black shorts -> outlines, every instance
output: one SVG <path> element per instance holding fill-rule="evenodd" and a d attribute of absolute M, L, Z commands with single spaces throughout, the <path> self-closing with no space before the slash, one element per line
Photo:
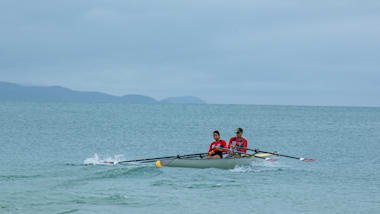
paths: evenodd
<path fill-rule="evenodd" d="M 220 151 L 215 151 L 213 156 L 218 155 L 221 157 L 219 158 L 223 158 L 223 153 Z"/>

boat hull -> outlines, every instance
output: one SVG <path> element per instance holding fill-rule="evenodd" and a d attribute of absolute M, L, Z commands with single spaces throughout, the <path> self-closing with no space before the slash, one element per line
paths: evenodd
<path fill-rule="evenodd" d="M 156 162 L 156 166 L 161 167 L 165 166 L 166 167 L 174 167 L 195 168 L 213 168 L 228 169 L 232 169 L 238 166 L 250 165 L 250 164 L 257 159 L 253 158 L 249 157 L 250 158 L 241 158 L 209 159 L 181 159 L 161 160 Z"/>

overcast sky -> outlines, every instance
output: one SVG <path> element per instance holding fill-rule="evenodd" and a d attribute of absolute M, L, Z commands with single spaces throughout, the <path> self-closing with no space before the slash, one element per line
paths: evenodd
<path fill-rule="evenodd" d="M 160 0 L 66 0 L 62 1 L 42 0 L 1 0 L 0 5 L 0 80 L 33 85 L 59 85 L 77 90 L 98 91 L 116 95 L 133 94 L 143 94 L 159 99 L 170 96 L 189 95 L 198 96 L 210 103 L 324 105 L 380 106 L 380 1 L 324 0 L 315 1 L 295 0 L 200 1 Z"/>

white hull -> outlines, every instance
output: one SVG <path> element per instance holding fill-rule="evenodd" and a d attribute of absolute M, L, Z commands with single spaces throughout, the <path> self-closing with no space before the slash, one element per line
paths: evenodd
<path fill-rule="evenodd" d="M 177 159 L 161 160 L 156 162 L 156 166 L 161 167 L 161 166 L 172 167 L 198 168 L 213 168 L 228 169 L 232 169 L 238 166 L 250 165 L 252 162 L 256 160 L 257 159 L 250 157 L 246 157 L 248 158 L 236 158 L 214 159 Z"/>

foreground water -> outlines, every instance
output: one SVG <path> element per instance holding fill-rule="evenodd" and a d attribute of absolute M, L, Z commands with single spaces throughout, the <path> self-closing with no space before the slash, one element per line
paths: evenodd
<path fill-rule="evenodd" d="M 26 103 L 0 103 L 0 213 L 192 213 L 377 213 L 380 207 L 380 108 L 309 107 L 232 105 L 146 105 L 112 104 Z M 149 164 L 141 165 L 136 164 L 107 166 L 101 165 L 87 165 L 83 163 L 97 163 L 104 160 L 118 160 L 202 152 L 206 152 L 212 139 L 212 131 L 218 129 L 226 140 L 233 135 L 233 129 L 243 127 L 250 147 L 299 156 L 317 158 L 317 162 L 309 163 L 283 158 L 276 162 L 259 162 L 247 167 L 239 167 L 232 170 L 207 169 L 159 168 Z"/>

